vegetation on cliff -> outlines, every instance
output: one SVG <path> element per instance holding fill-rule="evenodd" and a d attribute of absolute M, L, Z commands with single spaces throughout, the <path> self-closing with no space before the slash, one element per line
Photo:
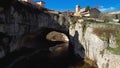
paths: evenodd
<path fill-rule="evenodd" d="M 120 47 L 120 32 L 119 28 L 115 27 L 117 28 L 108 27 L 104 28 L 98 28 L 100 27 L 94 29 L 94 33 L 98 36 L 104 41 L 107 41 L 108 43 L 108 48 L 107 49 L 113 53 L 116 54 L 120 54 L 120 49 L 119 51 Z M 110 39 L 111 36 L 114 36 L 115 37 L 116 45 L 117 48 L 115 48 L 109 47 Z"/>
<path fill-rule="evenodd" d="M 75 25 L 77 22 L 79 18 L 80 17 L 75 16 L 71 16 L 70 19 L 72 23 L 71 24 L 71 25 Z"/>

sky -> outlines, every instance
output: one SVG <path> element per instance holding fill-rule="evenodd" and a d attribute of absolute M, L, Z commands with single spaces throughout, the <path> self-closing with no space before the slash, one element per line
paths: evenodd
<path fill-rule="evenodd" d="M 80 5 L 81 8 L 83 8 L 87 6 L 90 6 L 91 8 L 97 6 L 98 7 L 100 11 L 105 12 L 109 12 L 116 11 L 120 10 L 120 0 L 41 0 L 44 1 L 46 4 L 46 8 L 47 8 L 59 11 L 69 11 L 67 10 L 75 11 L 75 7 L 77 4 Z M 32 0 L 35 1 L 39 1 L 37 0 Z"/>

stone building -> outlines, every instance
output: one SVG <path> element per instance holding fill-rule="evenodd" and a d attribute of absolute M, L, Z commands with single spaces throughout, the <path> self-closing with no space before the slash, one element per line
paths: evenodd
<path fill-rule="evenodd" d="M 114 22 L 116 22 L 120 23 L 120 11 L 116 11 L 114 12 L 109 12 L 108 15 Z"/>
<path fill-rule="evenodd" d="M 89 17 L 98 18 L 101 12 L 96 8 L 89 8 L 89 10 L 86 10 L 86 8 L 80 8 L 80 6 L 78 5 L 76 5 L 76 13 L 75 11 L 74 16 L 87 17 Z"/>
<path fill-rule="evenodd" d="M 89 10 L 90 16 L 90 17 L 94 18 L 98 18 L 101 12 L 96 8 L 92 8 Z"/>
<path fill-rule="evenodd" d="M 19 0 L 17 1 L 27 2 L 39 7 L 43 7 L 44 9 L 45 5 L 45 2 L 41 0 L 37 1 L 38 2 L 33 2 L 33 0 Z"/>
<path fill-rule="evenodd" d="M 39 4 L 41 7 L 45 7 L 45 2 L 43 1 L 39 1 L 35 3 Z"/>
<path fill-rule="evenodd" d="M 19 1 L 30 2 L 32 2 L 32 0 L 17 0 Z"/>
<path fill-rule="evenodd" d="M 107 14 L 111 15 L 114 19 L 120 19 L 120 11 L 115 11 L 117 12 L 110 12 Z"/>

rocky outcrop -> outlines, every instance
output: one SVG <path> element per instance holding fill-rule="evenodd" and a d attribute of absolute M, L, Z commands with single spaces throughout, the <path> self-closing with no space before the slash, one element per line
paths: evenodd
<path fill-rule="evenodd" d="M 120 42 L 120 41 L 117 40 L 117 37 L 120 37 L 116 35 L 119 35 L 119 30 L 116 29 L 120 27 L 120 25 L 108 24 L 104 24 L 100 23 L 102 24 L 98 23 L 99 24 L 95 23 L 85 22 L 80 23 L 78 22 L 76 23 L 75 24 L 70 26 L 70 35 L 73 35 L 74 37 L 75 31 L 78 31 L 79 35 L 79 41 L 83 46 L 85 50 L 85 55 L 86 57 L 84 58 L 88 58 L 94 60 L 94 62 L 96 62 L 98 66 L 98 68 L 119 68 L 120 66 L 120 61 L 119 63 L 120 59 L 120 54 L 117 52 L 120 52 L 120 51 L 116 49 L 119 48 L 119 43 L 117 42 Z M 96 30 L 96 28 L 98 28 L 101 30 Z M 72 26 L 73 26 L 75 27 L 73 28 Z M 78 45 L 77 42 L 76 45 Z M 117 30 L 117 34 L 116 32 Z M 100 33 L 97 33 L 98 32 Z M 74 42 L 75 44 L 75 41 Z"/>
<path fill-rule="evenodd" d="M 8 37 L 3 37 L 5 36 L 1 35 L 3 38 L 1 40 L 2 43 L 4 39 L 8 39 L 7 45 L 6 43 L 4 43 L 0 45 L 0 49 L 2 50 L 1 54 L 4 54 L 4 48 L 7 49 L 4 47 L 11 48 L 7 50 L 10 51 L 12 51 L 19 47 L 18 43 L 19 45 L 18 41 L 19 43 L 19 41 L 22 37 L 23 36 L 28 34 L 38 32 L 41 27 L 45 27 L 57 29 L 68 32 L 68 22 L 65 17 L 61 14 L 55 14 L 51 13 L 53 14 L 47 12 L 48 9 L 44 8 L 40 8 L 36 6 L 33 4 L 25 2 L 19 2 L 15 0 L 10 0 L 10 2 L 6 1 L 5 2 L 2 0 L 3 1 L 1 5 L 0 3 L 0 31 L 1 33 L 5 33 L 7 36 Z M 6 4 L 10 3 L 9 4 L 9 5 Z"/>
<path fill-rule="evenodd" d="M 69 40 L 67 36 L 63 33 L 58 32 L 54 31 L 53 31 L 49 33 L 48 33 L 46 37 L 48 40 L 55 41 L 60 41 L 69 42 Z"/>

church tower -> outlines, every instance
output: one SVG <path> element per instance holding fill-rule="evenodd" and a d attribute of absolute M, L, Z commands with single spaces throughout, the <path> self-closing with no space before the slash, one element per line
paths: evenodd
<path fill-rule="evenodd" d="M 79 12 L 80 10 L 80 6 L 78 5 L 76 5 L 76 12 Z"/>

